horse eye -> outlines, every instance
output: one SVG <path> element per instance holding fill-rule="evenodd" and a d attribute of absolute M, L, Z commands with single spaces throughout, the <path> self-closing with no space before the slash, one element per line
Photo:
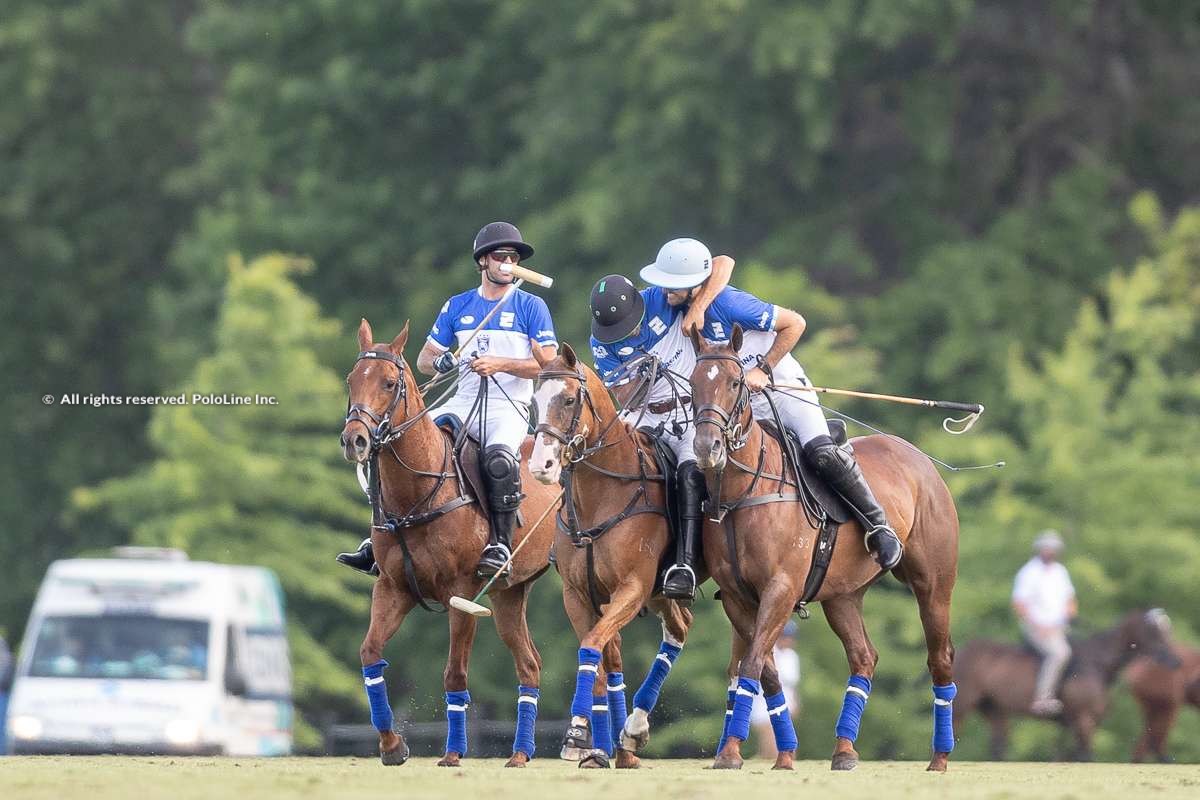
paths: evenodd
<path fill-rule="evenodd" d="M 573 397 L 569 397 L 564 400 L 564 405 L 569 406 L 574 405 L 577 400 Z"/>
<path fill-rule="evenodd" d="M 385 381 L 384 387 L 386 390 L 390 390 L 394 389 L 396 385 L 396 381 L 392 379 L 387 379 L 389 380 Z"/>

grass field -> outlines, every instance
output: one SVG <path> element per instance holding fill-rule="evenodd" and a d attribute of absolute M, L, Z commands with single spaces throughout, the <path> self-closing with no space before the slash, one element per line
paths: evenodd
<path fill-rule="evenodd" d="M 830 773 L 827 762 L 800 762 L 793 773 L 770 772 L 765 762 L 749 762 L 741 772 L 704 771 L 707 761 L 656 761 L 637 771 L 584 771 L 554 759 L 539 759 L 524 770 L 504 770 L 500 760 L 471 761 L 461 769 L 436 768 L 432 759 L 419 759 L 397 768 L 386 768 L 371 760 L 348 758 L 237 759 L 233 758 L 0 757 L 0 798 L 15 800 L 60 800 L 79 797 L 88 800 L 221 797 L 239 800 L 401 797 L 405 800 L 432 798 L 504 800 L 583 800 L 596 796 L 661 800 L 762 800 L 800 796 L 838 800 L 910 798 L 1077 798 L 1200 798 L 1200 765 L 1055 764 L 954 762 L 945 775 L 925 774 L 923 762 L 864 763 L 852 773 Z"/>

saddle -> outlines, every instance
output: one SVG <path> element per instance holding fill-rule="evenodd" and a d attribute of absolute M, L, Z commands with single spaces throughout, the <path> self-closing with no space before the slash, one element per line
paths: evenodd
<path fill-rule="evenodd" d="M 490 524 L 491 516 L 486 487 L 483 481 L 481 464 L 482 450 L 477 440 L 469 435 L 463 435 L 461 422 L 453 415 L 446 414 L 439 416 L 434 423 L 449 436 L 452 442 L 452 456 L 456 473 L 462 483 L 462 491 L 474 499 Z M 527 436 L 523 443 L 518 457 L 523 461 L 531 457 L 533 438 Z M 521 510 L 517 509 L 516 527 L 522 527 L 524 523 Z"/>
<path fill-rule="evenodd" d="M 779 429 L 772 420 L 758 420 L 765 432 L 777 441 L 786 451 L 785 456 L 796 469 L 801 489 L 807 500 L 827 518 L 839 524 L 845 523 L 853 518 L 853 512 L 841 496 L 822 479 L 804 457 L 802 449 L 794 434 L 788 430 L 786 437 L 781 437 Z M 848 447 L 845 422 L 841 420 L 827 420 L 831 437 L 837 446 Z"/>

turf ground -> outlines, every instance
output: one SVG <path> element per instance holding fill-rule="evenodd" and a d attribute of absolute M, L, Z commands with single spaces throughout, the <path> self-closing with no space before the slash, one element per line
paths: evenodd
<path fill-rule="evenodd" d="M 249 800 L 400 797 L 406 800 L 445 798 L 452 800 L 565 800 L 594 797 L 664 800 L 762 800 L 799 797 L 838 800 L 909 798 L 1074 798 L 1078 800 L 1153 798 L 1200 798 L 1200 765 L 1055 764 L 952 762 L 948 774 L 925 774 L 923 762 L 864 762 L 854 773 L 830 773 L 827 762 L 800 762 L 793 773 L 770 772 L 765 762 L 749 762 L 741 772 L 704 771 L 707 761 L 656 761 L 637 771 L 583 771 L 555 759 L 539 759 L 524 770 L 504 770 L 500 760 L 471 761 L 461 769 L 436 768 L 432 759 L 416 759 L 401 767 L 386 768 L 374 761 L 350 758 L 236 759 L 232 758 L 0 757 L 0 798 L 16 800 L 99 800 L 169 798 L 179 800 L 216 797 Z"/>

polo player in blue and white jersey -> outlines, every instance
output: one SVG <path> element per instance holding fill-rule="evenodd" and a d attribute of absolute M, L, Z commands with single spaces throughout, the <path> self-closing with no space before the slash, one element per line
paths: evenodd
<path fill-rule="evenodd" d="M 510 555 L 511 537 L 522 495 L 518 453 L 527 433 L 534 380 L 544 365 L 556 356 L 558 347 L 551 316 L 544 299 L 516 288 L 503 307 L 474 333 L 510 289 L 515 277 L 504 267 L 531 257 L 535 249 L 523 240 L 518 228 L 506 222 L 493 222 L 481 229 L 474 239 L 473 256 L 480 274 L 480 285 L 446 300 L 417 359 L 417 369 L 428 375 L 461 371 L 456 392 L 447 402 L 430 411 L 438 420 L 451 416 L 466 427 L 468 434 L 478 439 L 482 452 L 482 474 L 488 497 L 491 534 L 475 572 L 484 580 L 502 570 Z M 369 573 L 375 566 L 369 538 L 355 552 L 339 554 L 337 561 Z M 467 350 L 459 361 L 452 351 L 466 344 Z"/>
<path fill-rule="evenodd" d="M 776 382 L 812 385 L 791 352 L 807 326 L 803 317 L 794 311 L 775 305 L 727 285 L 704 308 L 702 335 L 712 342 L 728 342 L 735 324 L 743 329 L 743 342 L 739 353 L 745 372 L 745 385 L 751 393 L 752 412 L 756 419 L 774 419 L 765 392 L 771 380 L 768 369 Z M 833 442 L 816 393 L 808 391 L 773 392 L 772 398 L 783 425 L 796 435 L 805 457 L 825 480 L 853 507 L 866 526 L 865 545 L 883 569 L 892 569 L 902 557 L 903 547 L 863 475 L 853 455 Z M 701 269 L 709 250 L 695 239 L 677 239 L 663 246 L 655 263 L 641 270 L 642 279 L 663 291 L 667 303 L 676 308 L 685 308 L 709 280 L 709 270 Z M 679 253 L 691 254 L 689 258 L 680 258 Z"/>
<path fill-rule="evenodd" d="M 591 346 L 600 377 L 624 406 L 623 419 L 653 429 L 657 438 L 671 449 L 677 458 L 680 527 L 676 563 L 667 569 L 663 582 L 663 595 L 686 604 L 694 599 L 696 586 L 695 563 L 696 542 L 702 522 L 702 505 L 705 489 L 704 475 L 698 468 L 692 448 L 694 433 L 688 379 L 696 363 L 694 347 L 682 330 L 686 308 L 668 303 L 665 291 L 653 286 L 639 292 L 628 278 L 620 275 L 609 275 L 596 284 L 591 295 Z M 660 367 L 644 398 L 631 398 L 632 390 L 640 383 L 636 361 L 650 356 L 657 357 Z M 714 294 L 724 285 L 719 279 L 732 271 L 733 260 L 723 256 L 718 257 L 718 277 L 708 289 Z M 713 272 L 712 258 L 704 251 L 706 276 Z M 700 296 L 698 304 L 708 299 Z"/>

